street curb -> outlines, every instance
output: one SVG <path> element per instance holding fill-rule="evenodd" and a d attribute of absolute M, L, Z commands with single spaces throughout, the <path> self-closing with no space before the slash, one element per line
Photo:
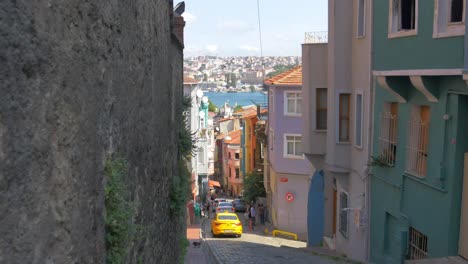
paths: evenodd
<path fill-rule="evenodd" d="M 211 264 L 220 264 L 219 260 L 216 257 L 213 251 L 210 246 L 205 237 L 205 232 L 204 234 L 206 223 L 209 222 L 209 218 L 203 218 L 200 230 L 200 237 L 202 240 L 203 241 L 202 246 L 206 256 L 208 257 L 208 263 Z"/>

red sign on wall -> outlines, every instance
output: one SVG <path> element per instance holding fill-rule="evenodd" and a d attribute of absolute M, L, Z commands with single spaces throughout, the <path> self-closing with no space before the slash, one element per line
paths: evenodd
<path fill-rule="evenodd" d="M 294 200 L 294 196 L 293 193 L 289 192 L 287 192 L 285 196 L 286 201 L 291 202 Z"/>
<path fill-rule="evenodd" d="M 288 178 L 286 177 L 280 177 L 280 182 L 288 182 Z"/>

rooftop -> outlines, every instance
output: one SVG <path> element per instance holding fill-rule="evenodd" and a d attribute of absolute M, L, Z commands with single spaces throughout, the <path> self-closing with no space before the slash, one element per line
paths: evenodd
<path fill-rule="evenodd" d="M 184 76 L 183 79 L 183 84 L 197 84 L 200 82 L 196 80 L 196 79 L 186 76 Z"/>
<path fill-rule="evenodd" d="M 298 86 L 302 85 L 302 66 L 300 65 L 273 77 L 269 79 L 265 80 L 265 84 L 270 85 L 283 85 Z"/>
<path fill-rule="evenodd" d="M 240 144 L 240 142 L 241 130 L 233 130 L 235 131 L 228 132 L 226 136 L 224 138 L 225 143 L 230 144 Z M 231 137 L 230 138 L 230 140 L 227 140 L 227 136 Z"/>

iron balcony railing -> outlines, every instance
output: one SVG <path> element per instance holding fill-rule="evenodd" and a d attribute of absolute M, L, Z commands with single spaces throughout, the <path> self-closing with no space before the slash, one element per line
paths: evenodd
<path fill-rule="evenodd" d="M 328 31 L 320 31 L 316 32 L 306 32 L 305 35 L 305 43 L 328 43 Z"/>

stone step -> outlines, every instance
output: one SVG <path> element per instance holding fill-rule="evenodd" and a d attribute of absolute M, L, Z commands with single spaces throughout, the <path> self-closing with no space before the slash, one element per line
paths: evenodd
<path fill-rule="evenodd" d="M 458 256 L 452 256 L 448 257 L 440 258 L 429 259 L 413 260 L 409 260 L 405 261 L 405 264 L 468 264 L 468 261 Z"/>

